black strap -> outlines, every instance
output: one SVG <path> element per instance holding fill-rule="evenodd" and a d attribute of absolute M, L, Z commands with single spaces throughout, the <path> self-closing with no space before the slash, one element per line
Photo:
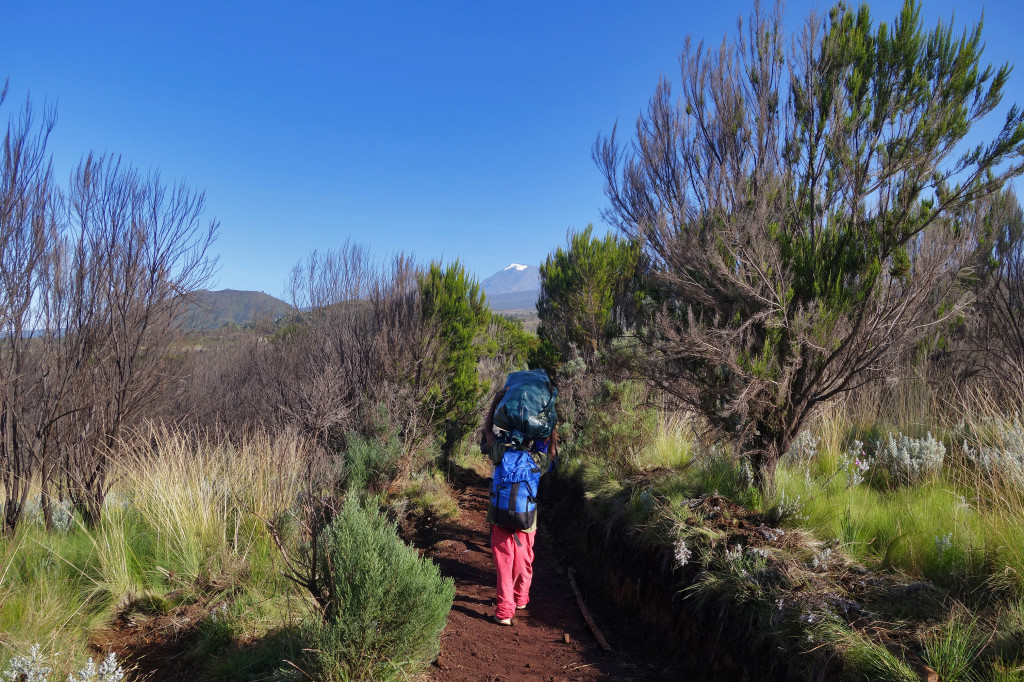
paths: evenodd
<path fill-rule="evenodd" d="M 516 544 L 517 544 L 521 549 L 522 545 L 518 537 L 518 532 L 517 530 L 513 530 L 513 538 Z"/>

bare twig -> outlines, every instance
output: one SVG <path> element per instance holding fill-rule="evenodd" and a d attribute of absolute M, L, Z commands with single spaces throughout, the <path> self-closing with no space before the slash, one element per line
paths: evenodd
<path fill-rule="evenodd" d="M 568 577 L 576 598 L 577 604 L 587 624 L 601 648 L 606 651 L 611 651 L 611 647 L 596 624 L 584 602 L 580 591 L 574 578 L 574 570 L 571 566 L 568 570 Z"/>

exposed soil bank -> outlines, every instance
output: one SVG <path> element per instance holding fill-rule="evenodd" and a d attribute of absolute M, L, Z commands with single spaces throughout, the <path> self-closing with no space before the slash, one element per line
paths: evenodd
<path fill-rule="evenodd" d="M 462 471 L 458 483 L 460 515 L 458 519 L 420 530 L 417 544 L 427 544 L 427 552 L 439 565 L 443 574 L 455 578 L 456 597 L 441 643 L 441 653 L 431 672 L 431 678 L 440 681 L 463 680 L 635 680 L 658 679 L 651 667 L 631 660 L 617 645 L 617 628 L 605 632 L 614 649 L 606 653 L 599 647 L 580 614 L 564 568 L 557 563 L 562 552 L 557 551 L 551 535 L 552 524 L 556 521 L 549 506 L 541 507 L 530 605 L 515 618 L 513 628 L 500 626 L 491 620 L 494 611 L 495 577 L 489 542 L 489 527 L 485 521 L 489 481 L 470 471 Z"/>
<path fill-rule="evenodd" d="M 631 637 L 626 647 L 661 670 L 672 670 L 677 679 L 702 680 L 786 680 L 807 678 L 807 669 L 797 672 L 795 662 L 786 660 L 758 630 L 756 613 L 737 613 L 725 605 L 685 599 L 685 589 L 696 576 L 696 570 L 678 568 L 670 547 L 654 548 L 640 541 L 625 522 L 595 518 L 579 483 L 565 476 L 549 479 L 545 511 L 558 522 L 551 525 L 563 561 L 575 565 L 583 588 L 591 595 L 599 619 L 622 621 L 619 631 Z M 812 679 L 834 679 L 840 672 L 822 660 Z"/>

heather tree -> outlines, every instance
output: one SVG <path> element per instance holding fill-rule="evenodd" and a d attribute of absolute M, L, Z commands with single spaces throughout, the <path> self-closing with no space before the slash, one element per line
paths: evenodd
<path fill-rule="evenodd" d="M 628 148 L 618 145 L 615 132 L 595 143 L 594 158 L 606 178 L 607 216 L 649 256 L 657 308 L 637 334 L 647 349 L 637 367 L 649 380 L 700 412 L 719 433 L 734 439 L 752 464 L 759 488 L 771 491 L 776 463 L 816 407 L 879 376 L 900 349 L 963 311 L 971 298 L 970 276 L 981 223 L 974 208 L 1022 171 L 1024 116 L 1013 106 L 991 139 L 981 139 L 974 125 L 998 107 L 1011 69 L 983 65 L 981 23 L 957 35 L 948 23 L 924 29 L 918 5 L 908 0 L 892 24 L 874 21 L 866 4 L 857 10 L 839 3 L 825 17 L 811 16 L 791 41 L 784 32 L 781 9 L 756 6 L 746 27 L 715 50 L 688 42 L 681 56 L 681 89 L 677 98 L 668 79 L 660 82 Z"/>
<path fill-rule="evenodd" d="M 613 339 L 622 334 L 628 309 L 638 290 L 637 279 L 640 251 L 638 244 L 610 233 L 603 238 L 594 238 L 592 224 L 582 231 L 569 234 L 567 248 L 558 247 L 540 267 L 541 292 L 537 305 L 539 320 L 538 337 L 562 359 L 568 359 L 574 351 L 591 360 Z"/>
<path fill-rule="evenodd" d="M 480 411 L 480 401 L 487 388 L 479 379 L 478 362 L 480 354 L 479 341 L 490 320 L 490 312 L 486 305 L 482 289 L 476 279 L 467 274 L 463 265 L 458 260 L 445 266 L 435 262 L 420 278 L 420 292 L 424 319 L 433 325 L 438 335 L 439 360 L 442 367 L 436 382 L 429 387 L 425 401 L 432 411 L 432 421 L 437 424 L 444 456 L 449 458 L 465 435 L 477 425 Z"/>

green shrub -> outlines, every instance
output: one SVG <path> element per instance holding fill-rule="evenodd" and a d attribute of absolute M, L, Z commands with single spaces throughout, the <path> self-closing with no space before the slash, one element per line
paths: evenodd
<path fill-rule="evenodd" d="M 382 490 L 397 474 L 399 461 L 402 454 L 402 442 L 394 432 L 385 440 L 373 440 L 365 438 L 356 432 L 348 432 L 346 436 L 347 447 L 344 453 L 344 465 L 342 477 L 343 487 L 358 490 Z"/>
<path fill-rule="evenodd" d="M 385 680 L 404 677 L 428 664 L 439 651 L 439 638 L 454 599 L 454 581 L 441 577 L 436 566 L 400 540 L 393 525 L 375 509 L 368 508 L 351 496 L 317 540 L 318 572 L 330 597 L 321 619 L 311 627 L 319 679 L 334 680 Z"/>
<path fill-rule="evenodd" d="M 644 450 L 651 444 L 657 432 L 659 417 L 657 411 L 647 405 L 647 394 L 638 382 L 615 382 L 607 381 L 602 382 L 600 394 L 584 417 L 578 445 L 582 455 L 606 461 L 623 474 L 630 475 L 641 469 Z"/>

